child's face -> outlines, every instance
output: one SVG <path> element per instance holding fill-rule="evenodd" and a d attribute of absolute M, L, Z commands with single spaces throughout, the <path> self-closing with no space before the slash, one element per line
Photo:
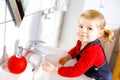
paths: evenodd
<path fill-rule="evenodd" d="M 88 20 L 82 17 L 81 17 L 78 23 L 77 30 L 78 39 L 83 43 L 88 43 L 95 40 L 100 37 L 102 33 L 100 29 L 96 26 L 96 24 L 95 20 Z"/>

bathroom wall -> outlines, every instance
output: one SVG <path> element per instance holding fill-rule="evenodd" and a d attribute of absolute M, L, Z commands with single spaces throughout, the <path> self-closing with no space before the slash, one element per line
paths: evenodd
<path fill-rule="evenodd" d="M 77 0 L 75 1 L 71 0 L 70 4 L 69 5 L 68 11 L 64 14 L 64 17 L 62 23 L 62 28 L 61 32 L 58 46 L 60 46 L 58 47 L 64 49 L 68 50 L 73 46 L 75 45 L 77 39 L 76 32 L 76 28 L 78 20 L 78 18 L 80 15 L 84 7 L 85 1 L 86 0 L 82 1 L 84 0 Z"/>

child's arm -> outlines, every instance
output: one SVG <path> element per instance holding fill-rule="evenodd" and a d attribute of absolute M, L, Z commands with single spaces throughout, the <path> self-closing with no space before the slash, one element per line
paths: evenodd
<path fill-rule="evenodd" d="M 62 66 L 64 66 L 65 62 L 66 63 L 71 59 L 72 59 L 71 55 L 69 54 L 67 54 L 65 55 L 59 59 L 58 63 Z"/>

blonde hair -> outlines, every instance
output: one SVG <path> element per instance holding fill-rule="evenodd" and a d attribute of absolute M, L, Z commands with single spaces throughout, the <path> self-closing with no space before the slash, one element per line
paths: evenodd
<path fill-rule="evenodd" d="M 113 31 L 109 30 L 110 29 L 105 29 L 106 23 L 106 21 L 103 15 L 103 14 L 96 10 L 90 9 L 91 10 L 86 10 L 79 16 L 89 20 L 94 20 L 95 21 L 98 28 L 102 30 L 103 30 L 102 40 L 105 42 L 112 42 L 114 39 L 114 35 Z"/>

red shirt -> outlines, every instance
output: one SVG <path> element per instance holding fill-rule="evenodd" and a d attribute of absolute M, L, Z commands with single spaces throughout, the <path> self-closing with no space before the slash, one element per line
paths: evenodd
<path fill-rule="evenodd" d="M 93 66 L 96 66 L 97 67 L 103 64 L 105 60 L 104 53 L 101 46 L 99 44 L 95 44 L 95 45 L 88 46 L 83 50 L 82 55 L 78 61 L 73 65 L 75 66 L 69 66 L 59 67 L 58 72 L 59 75 L 66 77 L 75 77 L 80 76 L 80 75 L 85 73 L 87 70 Z M 81 50 L 80 51 L 81 43 L 78 39 L 76 46 L 71 49 L 71 50 L 67 53 L 70 54 L 73 59 L 77 57 L 74 57 L 77 55 L 75 54 L 80 54 Z"/>

